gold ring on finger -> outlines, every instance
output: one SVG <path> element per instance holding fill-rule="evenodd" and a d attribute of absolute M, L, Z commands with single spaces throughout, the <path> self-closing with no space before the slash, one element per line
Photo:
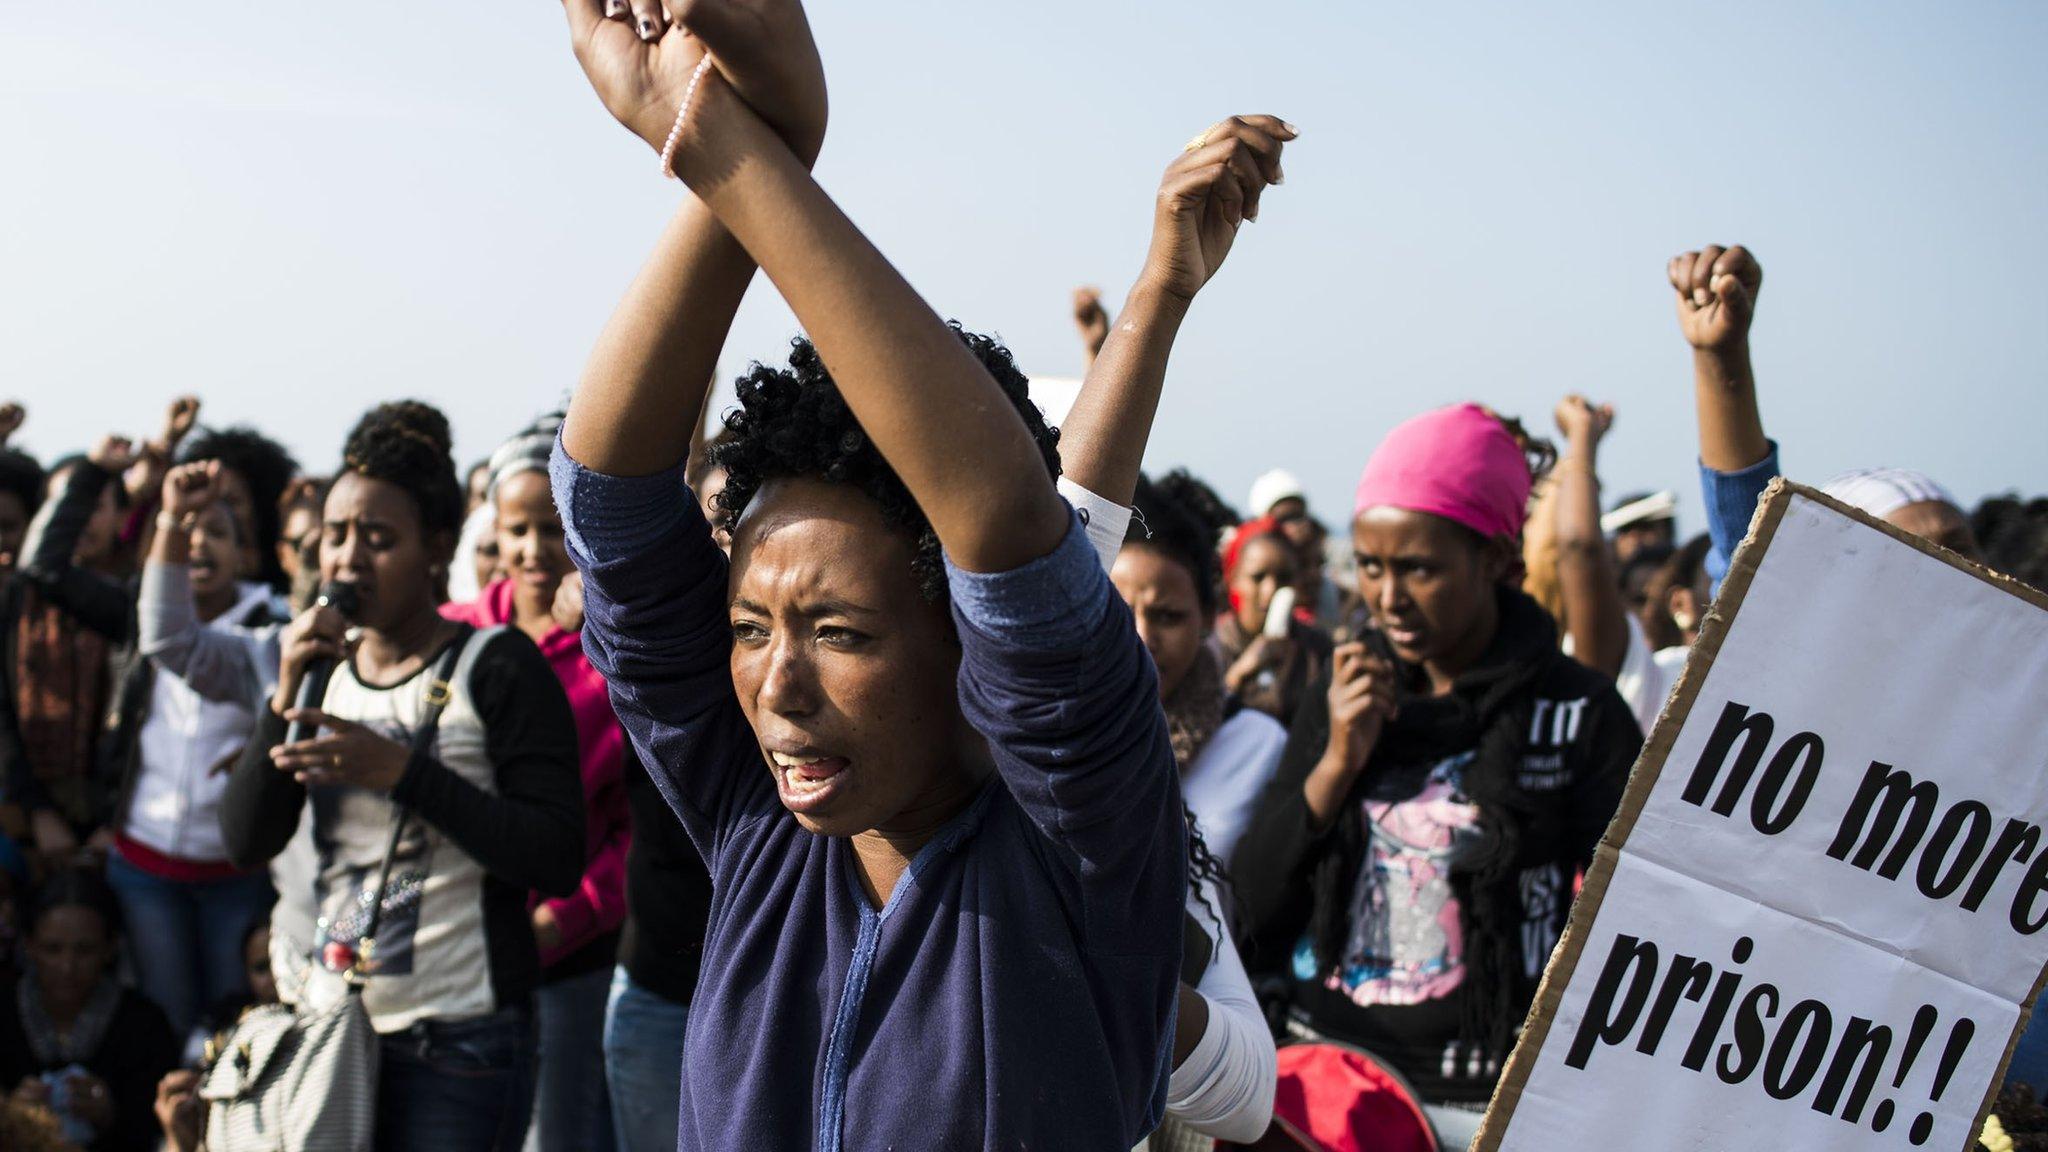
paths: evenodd
<path fill-rule="evenodd" d="M 1211 131 L 1204 131 L 1190 140 L 1184 147 L 1184 152 L 1191 152 L 1198 151 L 1208 145 L 1211 135 Z"/>

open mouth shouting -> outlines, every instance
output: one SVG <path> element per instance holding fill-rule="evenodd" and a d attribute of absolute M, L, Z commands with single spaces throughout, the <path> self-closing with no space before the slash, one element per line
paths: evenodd
<path fill-rule="evenodd" d="M 787 809 L 796 815 L 811 815 L 824 810 L 843 789 L 849 774 L 849 760 L 813 749 L 800 749 L 793 752 L 769 750 L 769 758 L 777 783 L 780 800 Z"/>

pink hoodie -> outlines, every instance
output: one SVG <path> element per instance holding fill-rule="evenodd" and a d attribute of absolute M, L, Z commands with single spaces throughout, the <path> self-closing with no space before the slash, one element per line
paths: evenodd
<path fill-rule="evenodd" d="M 562 944 L 540 954 L 544 969 L 623 924 L 626 914 L 626 857 L 631 834 L 623 772 L 625 737 L 609 701 L 606 682 L 585 657 L 579 635 L 554 628 L 538 643 L 569 699 L 577 730 L 586 819 L 586 870 L 576 895 L 544 901 L 534 897 L 529 906 L 547 904 L 562 929 Z M 475 602 L 443 605 L 444 618 L 482 628 L 514 625 L 514 583 L 505 579 L 486 588 Z"/>

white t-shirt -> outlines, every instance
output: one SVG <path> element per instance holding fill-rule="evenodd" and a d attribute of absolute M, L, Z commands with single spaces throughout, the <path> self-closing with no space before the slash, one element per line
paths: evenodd
<path fill-rule="evenodd" d="M 1223 907 L 1223 898 L 1211 882 L 1203 881 L 1191 886 L 1187 910 L 1215 940 L 1214 957 L 1195 989 L 1210 1005 L 1208 1027 L 1194 1049 L 1169 1077 L 1168 1114 L 1206 1136 L 1238 1143 L 1252 1143 L 1270 1127 L 1277 1087 L 1277 1056 L 1274 1044 L 1236 948 L 1212 909 Z"/>

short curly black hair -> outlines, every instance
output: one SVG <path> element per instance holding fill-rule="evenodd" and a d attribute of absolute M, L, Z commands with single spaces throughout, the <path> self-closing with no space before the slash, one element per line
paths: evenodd
<path fill-rule="evenodd" d="M 777 368 L 755 363 L 737 383 L 739 407 L 725 417 L 730 439 L 711 448 L 710 465 L 726 470 L 728 483 L 716 501 L 722 527 L 733 532 L 751 500 L 765 483 L 782 478 L 811 477 L 855 487 L 878 504 L 886 521 L 914 539 L 913 571 L 927 602 L 944 602 L 948 590 L 940 544 L 923 510 L 859 425 L 810 341 L 800 336 L 793 339 L 787 367 Z M 988 371 L 1025 424 L 1041 454 L 1049 476 L 1058 476 L 1057 434 L 1028 395 L 1028 381 L 1002 343 L 949 322 L 949 326 Z"/>
<path fill-rule="evenodd" d="M 14 449 L 0 449 L 0 492 L 14 494 L 28 516 L 34 516 L 43 502 L 45 494 L 46 474 L 43 468 L 33 457 Z"/>
<path fill-rule="evenodd" d="M 299 468 L 286 448 L 247 425 L 229 428 L 205 431 L 182 444 L 176 456 L 179 464 L 214 460 L 239 475 L 250 489 L 254 510 L 255 545 L 263 566 L 260 577 L 263 582 L 282 589 L 286 578 L 276 553 L 283 529 L 279 503 Z"/>
<path fill-rule="evenodd" d="M 467 510 L 467 494 L 452 458 L 452 430 L 444 413 L 432 406 L 416 400 L 381 404 L 364 415 L 351 432 L 344 448 L 343 473 L 392 483 L 412 496 L 426 534 L 446 533 L 451 543 L 460 532 Z"/>
<path fill-rule="evenodd" d="M 1971 514 L 1971 523 L 1988 566 L 2041 590 L 2048 590 L 2048 498 L 2022 500 L 2016 492 L 1988 498 Z"/>
<path fill-rule="evenodd" d="M 1176 469 L 1156 481 L 1140 476 L 1133 499 L 1134 516 L 1124 542 L 1152 547 L 1184 567 L 1193 578 L 1204 618 L 1215 616 L 1222 598 L 1222 573 L 1219 546 L 1223 533 L 1238 522 L 1238 516 L 1211 487 L 1184 469 Z"/>

